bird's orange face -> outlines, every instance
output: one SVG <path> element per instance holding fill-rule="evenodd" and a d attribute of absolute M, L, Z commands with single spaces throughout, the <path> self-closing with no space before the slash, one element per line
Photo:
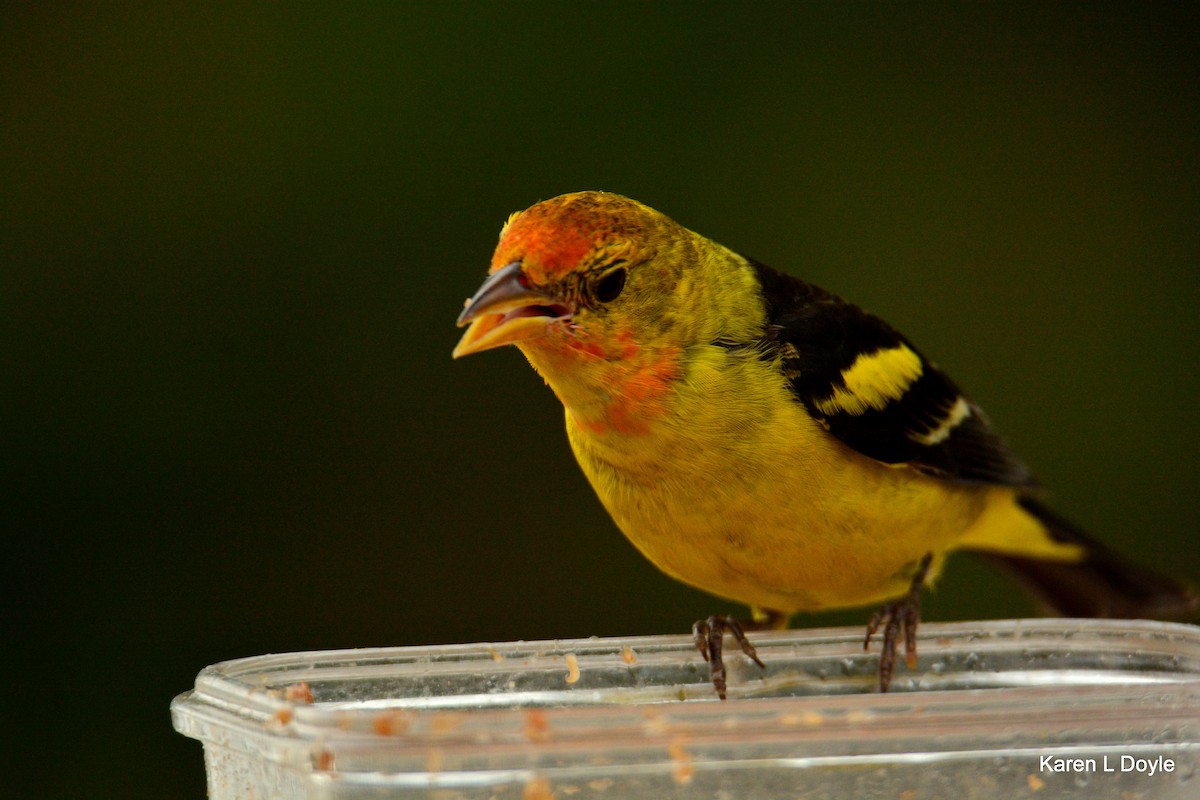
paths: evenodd
<path fill-rule="evenodd" d="M 469 326 L 454 351 L 455 357 L 516 343 L 570 411 L 574 422 L 594 434 L 639 435 L 666 412 L 666 402 L 681 374 L 681 327 L 687 323 L 673 306 L 676 292 L 687 288 L 679 277 L 688 259 L 678 251 L 686 240 L 683 229 L 666 217 L 632 200 L 608 193 L 587 192 L 561 196 L 538 204 L 512 218 L 502 231 L 488 278 L 466 305 L 457 324 Z"/>
<path fill-rule="evenodd" d="M 582 356 L 619 357 L 613 345 L 629 346 L 631 335 L 620 322 L 621 313 L 614 313 L 615 304 L 625 290 L 630 270 L 649 256 L 644 235 L 649 209 L 618 195 L 590 192 L 559 196 L 513 216 L 505 226 L 492 260 L 489 277 L 468 301 L 457 323 L 469 326 L 454 351 L 454 358 L 517 342 L 539 349 L 573 351 Z"/>

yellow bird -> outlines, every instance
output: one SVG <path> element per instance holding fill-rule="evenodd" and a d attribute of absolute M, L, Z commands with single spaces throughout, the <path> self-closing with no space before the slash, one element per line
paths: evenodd
<path fill-rule="evenodd" d="M 794 612 L 883 604 L 868 625 L 867 637 L 884 628 L 878 685 L 885 692 L 892 676 L 897 638 L 904 636 L 909 667 L 913 668 L 921 588 L 937 576 L 949 551 L 968 549 L 990 554 L 1020 576 L 1050 609 L 1070 616 L 1181 616 L 1196 610 L 1197 594 L 1171 580 L 1130 565 L 1046 508 L 1027 469 L 994 434 L 982 412 L 905 338 L 882 320 L 824 290 L 740 255 L 633 200 L 611 193 L 581 192 L 546 200 L 508 218 L 487 278 L 457 319 L 468 327 L 453 353 L 457 357 L 515 343 L 564 405 L 569 443 L 600 500 L 629 540 L 663 572 L 698 589 L 751 606 L 754 626 L 782 627 Z M 709 662 L 719 696 L 726 696 L 721 636 L 730 631 L 750 658 L 759 660 L 736 618 L 715 615 L 694 626 L 697 646 Z"/>

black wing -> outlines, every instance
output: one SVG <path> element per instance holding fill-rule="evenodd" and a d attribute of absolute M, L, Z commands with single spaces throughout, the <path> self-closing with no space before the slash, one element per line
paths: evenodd
<path fill-rule="evenodd" d="M 864 455 L 889 464 L 906 463 L 926 473 L 958 482 L 1033 486 L 1033 477 L 990 428 L 982 412 L 961 393 L 957 386 L 886 322 L 813 285 L 748 259 L 761 284 L 767 319 L 764 337 L 770 357 L 779 358 L 796 398 L 837 438 Z"/>

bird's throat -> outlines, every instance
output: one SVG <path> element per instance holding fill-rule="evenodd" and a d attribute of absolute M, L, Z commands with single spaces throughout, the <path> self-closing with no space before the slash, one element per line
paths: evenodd
<path fill-rule="evenodd" d="M 625 350 L 625 357 L 612 359 L 593 354 L 587 355 L 542 347 L 521 347 L 530 362 L 548 383 L 566 409 L 569 417 L 583 432 L 596 437 L 642 436 L 650 432 L 657 421 L 667 414 L 682 372 L 680 348 L 670 346 L 653 350 L 645 349 Z"/>

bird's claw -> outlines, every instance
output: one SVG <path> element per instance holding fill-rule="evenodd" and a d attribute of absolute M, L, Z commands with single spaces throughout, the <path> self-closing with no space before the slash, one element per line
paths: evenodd
<path fill-rule="evenodd" d="M 904 597 L 886 604 L 868 620 L 863 649 L 869 650 L 871 638 L 882 626 L 883 632 L 878 676 L 880 692 L 888 692 L 894 670 L 897 640 L 903 629 L 905 649 L 905 663 L 911 671 L 917 666 L 917 644 L 916 637 L 920 616 L 921 593 L 932 559 L 932 553 L 925 555 L 919 563 L 908 592 Z"/>
<path fill-rule="evenodd" d="M 724 633 L 729 632 L 738 643 L 743 653 L 756 663 L 761 668 L 765 668 L 754 647 L 749 641 L 742 624 L 735 617 L 728 615 L 714 615 L 693 624 L 693 640 L 696 647 L 710 666 L 711 680 L 719 698 L 725 701 L 727 687 L 726 670 L 722 654 Z"/>

